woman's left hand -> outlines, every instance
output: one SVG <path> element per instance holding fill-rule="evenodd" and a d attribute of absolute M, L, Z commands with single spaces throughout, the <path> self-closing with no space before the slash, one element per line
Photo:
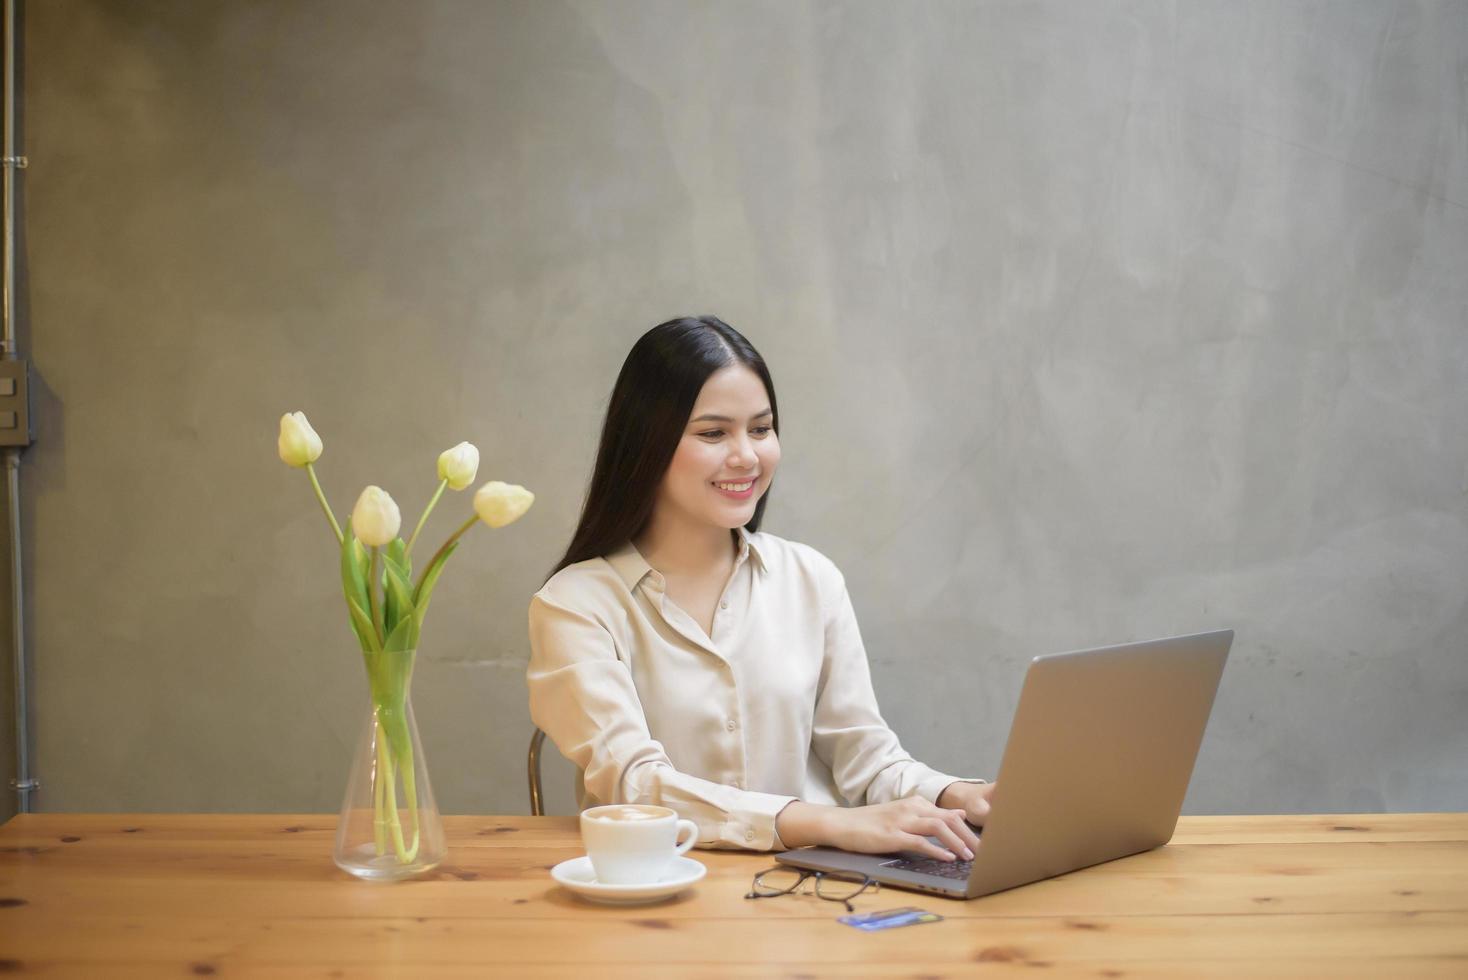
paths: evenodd
<path fill-rule="evenodd" d="M 990 812 L 990 799 L 997 784 L 991 783 L 978 784 L 965 782 L 956 782 L 949 785 L 940 795 L 937 801 L 937 807 L 948 809 L 959 809 L 964 811 L 965 818 L 970 824 L 980 827 L 984 825 Z"/>

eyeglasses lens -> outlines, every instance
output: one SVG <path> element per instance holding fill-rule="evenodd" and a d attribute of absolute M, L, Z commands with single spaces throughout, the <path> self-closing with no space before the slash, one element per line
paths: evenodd
<path fill-rule="evenodd" d="M 846 901 L 860 893 L 868 884 L 868 879 L 863 876 L 849 875 L 837 872 L 824 874 L 817 880 L 816 889 L 819 896 L 833 901 Z"/>
<path fill-rule="evenodd" d="M 763 872 L 756 877 L 753 890 L 756 894 L 765 895 L 776 895 L 788 893 L 796 888 L 806 878 L 806 873 L 801 872 L 794 869 L 784 867 Z"/>

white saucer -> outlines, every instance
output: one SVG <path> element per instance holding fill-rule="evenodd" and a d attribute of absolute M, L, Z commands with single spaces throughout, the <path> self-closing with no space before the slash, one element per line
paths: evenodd
<path fill-rule="evenodd" d="M 589 856 L 583 856 L 559 863 L 551 869 L 551 875 L 559 884 L 587 899 L 608 904 L 634 905 L 655 902 L 674 895 L 705 877 L 706 867 L 697 861 L 683 856 L 676 857 L 663 880 L 653 883 L 618 885 L 597 882 Z"/>

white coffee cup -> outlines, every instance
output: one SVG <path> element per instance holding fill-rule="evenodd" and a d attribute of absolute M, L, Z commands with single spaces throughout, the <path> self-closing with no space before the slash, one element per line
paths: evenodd
<path fill-rule="evenodd" d="M 674 858 L 687 852 L 697 840 L 698 828 L 693 821 L 679 818 L 674 810 L 661 806 L 641 804 L 611 804 L 587 809 L 580 814 L 581 835 L 598 882 L 606 884 L 648 884 L 662 880 L 670 870 Z M 686 828 L 687 840 L 680 840 Z"/>

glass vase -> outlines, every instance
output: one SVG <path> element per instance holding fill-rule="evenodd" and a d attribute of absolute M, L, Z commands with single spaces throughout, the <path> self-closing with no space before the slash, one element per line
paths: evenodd
<path fill-rule="evenodd" d="M 419 875 L 441 864 L 446 852 L 442 821 L 435 802 L 410 696 L 411 676 L 415 651 L 365 653 L 372 696 L 357 745 L 339 819 L 333 857 L 339 868 L 367 880 L 395 880 Z"/>

